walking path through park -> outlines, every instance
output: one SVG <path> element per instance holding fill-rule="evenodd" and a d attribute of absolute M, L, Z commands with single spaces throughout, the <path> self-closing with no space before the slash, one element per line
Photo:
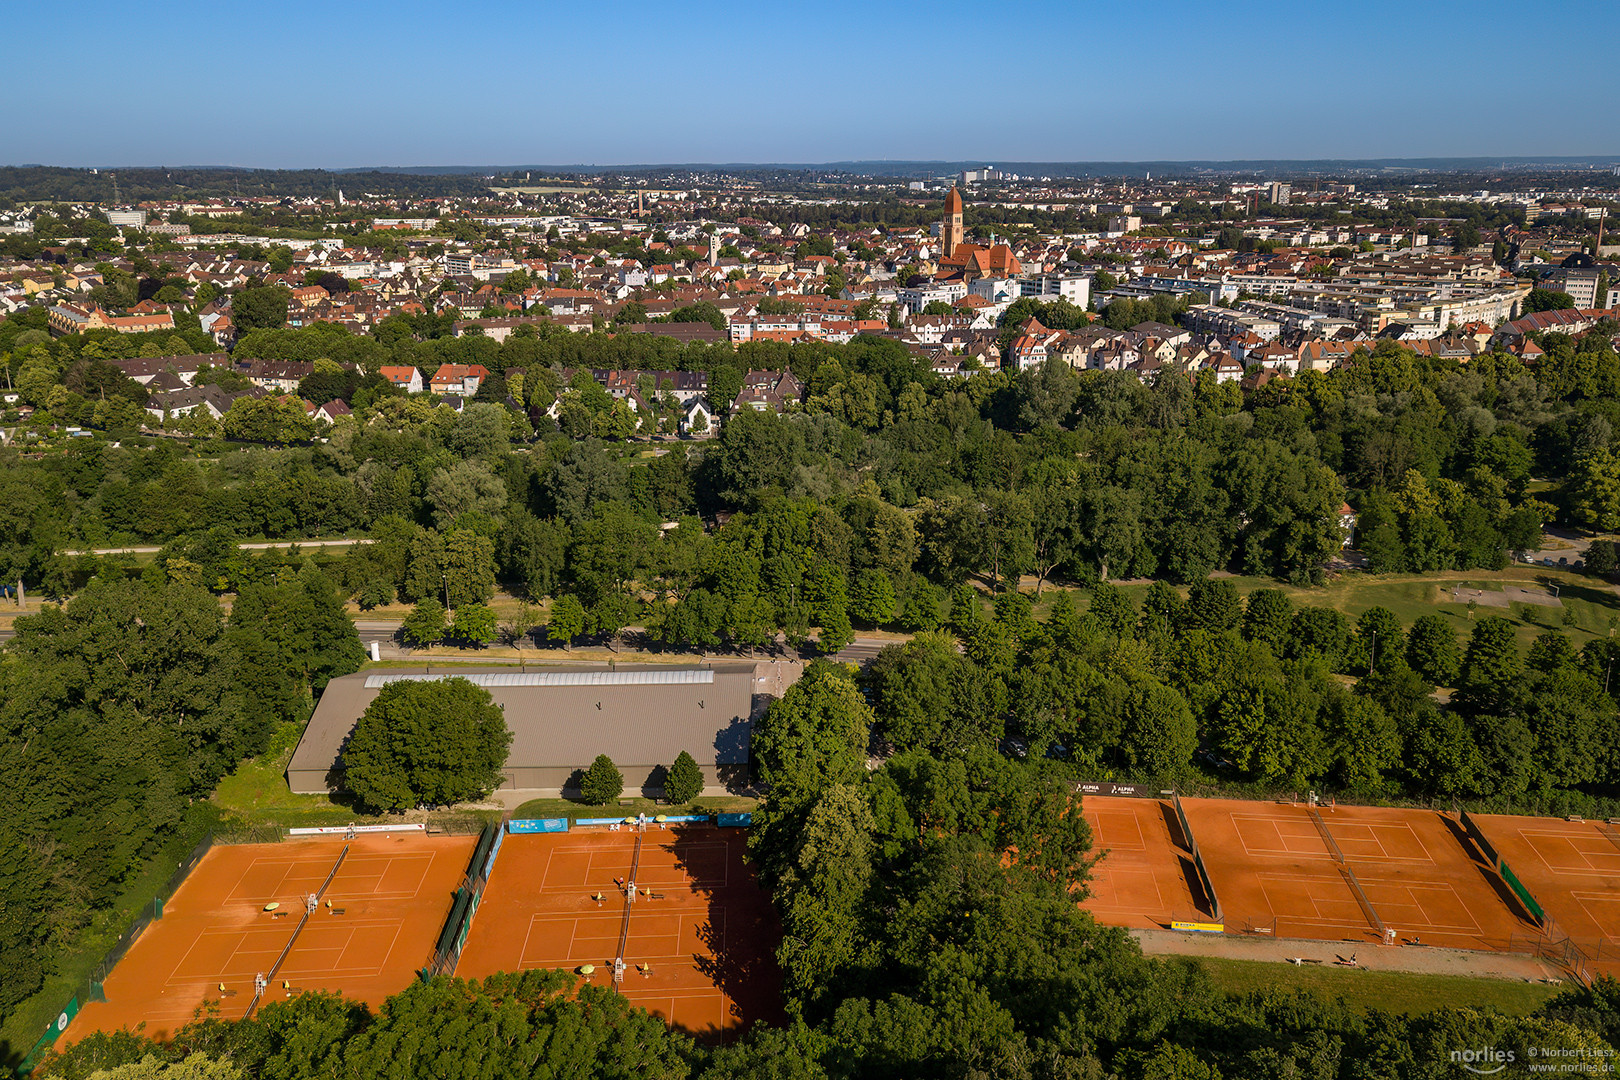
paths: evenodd
<path fill-rule="evenodd" d="M 1139 940 L 1145 955 L 1193 955 L 1227 959 L 1287 963 L 1298 959 L 1326 966 L 1336 966 L 1337 957 L 1355 955 L 1357 969 L 1496 978 L 1520 981 L 1561 981 L 1561 975 L 1542 960 L 1526 955 L 1417 946 L 1383 947 L 1355 941 L 1342 942 L 1226 934 L 1208 934 L 1162 930 L 1131 929 L 1130 933 Z"/>
<path fill-rule="evenodd" d="M 317 539 L 310 539 L 239 543 L 238 547 L 245 550 L 266 550 L 299 547 L 305 548 L 344 547 L 358 545 L 368 545 L 376 542 L 370 538 Z M 88 554 L 101 555 L 124 554 L 155 554 L 162 550 L 162 546 L 145 545 L 110 548 L 95 548 L 84 550 L 64 550 L 59 554 L 73 556 Z"/>

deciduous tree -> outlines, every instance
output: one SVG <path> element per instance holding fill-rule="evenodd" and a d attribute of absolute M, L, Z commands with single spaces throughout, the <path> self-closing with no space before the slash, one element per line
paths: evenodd
<path fill-rule="evenodd" d="M 512 738 L 502 712 L 485 689 L 459 677 L 426 681 L 400 680 L 385 685 L 360 718 L 344 750 L 344 785 L 365 805 L 383 810 L 402 810 L 421 804 L 451 804 L 482 798 L 501 783 L 503 767 Z"/>

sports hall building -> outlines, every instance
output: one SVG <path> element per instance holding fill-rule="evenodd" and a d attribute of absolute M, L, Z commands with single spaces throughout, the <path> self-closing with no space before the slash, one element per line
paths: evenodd
<path fill-rule="evenodd" d="M 750 733 L 755 710 L 756 667 L 749 663 L 716 663 L 695 667 L 631 667 L 530 671 L 496 668 L 393 670 L 363 672 L 335 679 L 327 687 L 288 766 L 287 776 L 292 792 L 324 794 L 342 788 L 343 749 L 358 720 L 385 685 L 395 681 L 464 678 L 488 690 L 513 734 L 502 788 L 555 797 L 600 754 L 608 754 L 625 777 L 626 794 L 659 794 L 662 773 L 683 750 L 693 755 L 708 782 L 704 794 L 720 794 L 747 778 Z"/>

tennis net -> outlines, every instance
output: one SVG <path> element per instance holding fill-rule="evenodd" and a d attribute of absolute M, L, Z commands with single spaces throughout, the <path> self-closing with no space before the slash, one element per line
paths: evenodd
<path fill-rule="evenodd" d="M 350 846 L 346 844 L 323 882 L 314 895 L 314 902 L 308 902 L 291 935 L 266 975 L 264 985 L 256 988 L 255 994 L 243 1018 L 250 1019 L 282 966 L 305 926 L 319 901 L 324 895 L 349 853 Z"/>
<path fill-rule="evenodd" d="M 631 867 L 627 881 L 625 904 L 622 916 L 619 941 L 614 965 L 613 980 L 616 983 L 622 982 L 625 955 L 632 908 L 634 902 L 637 876 L 644 837 L 643 833 L 637 833 Z"/>

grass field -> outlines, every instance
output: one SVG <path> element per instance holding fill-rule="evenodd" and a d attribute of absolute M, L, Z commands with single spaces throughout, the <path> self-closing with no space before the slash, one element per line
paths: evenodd
<path fill-rule="evenodd" d="M 1465 642 L 1471 628 L 1467 604 L 1452 602 L 1451 590 L 1458 586 L 1498 592 L 1506 585 L 1530 588 L 1557 588 L 1564 605 L 1563 609 L 1516 603 L 1509 608 L 1479 605 L 1474 617 L 1501 616 L 1514 625 L 1521 649 L 1526 649 L 1536 636 L 1551 629 L 1568 634 L 1577 649 L 1596 637 L 1609 635 L 1611 619 L 1620 619 L 1620 593 L 1605 581 L 1579 573 L 1516 564 L 1504 570 L 1413 575 L 1378 575 L 1355 571 L 1339 575 L 1322 587 L 1304 588 L 1282 585 L 1268 578 L 1232 577 L 1241 596 L 1260 588 L 1278 588 L 1288 594 L 1296 606 L 1323 606 L 1341 610 L 1353 621 L 1373 606 L 1388 607 L 1408 629 L 1419 616 L 1439 613 L 1451 623 Z M 1149 585 L 1127 583 L 1121 589 L 1139 607 Z M 1053 595 L 1044 591 L 1038 609 L 1043 615 Z M 1564 622 L 1566 609 L 1573 621 Z"/>
<path fill-rule="evenodd" d="M 1500 979 L 1319 967 L 1298 967 L 1280 963 L 1200 957 L 1197 962 L 1205 968 L 1219 989 L 1235 994 L 1274 989 L 1305 989 L 1327 998 L 1341 997 L 1350 1007 L 1363 1011 L 1375 1008 L 1408 1015 L 1446 1007 L 1490 1008 L 1511 1015 L 1524 1015 L 1534 1011 L 1559 991 L 1557 986 Z"/>
<path fill-rule="evenodd" d="M 270 824 L 293 826 L 344 824 L 359 817 L 353 809 L 333 801 L 329 796 L 293 794 L 284 774 L 301 731 L 296 726 L 287 725 L 277 736 L 266 754 L 244 761 L 217 785 L 212 801 L 226 817 L 249 825 Z"/>
<path fill-rule="evenodd" d="M 358 823 L 400 822 L 400 816 L 367 815 L 327 795 L 297 794 L 291 792 L 284 773 L 302 729 L 289 724 L 280 731 L 265 754 L 244 761 L 220 782 L 211 801 L 220 814 L 227 829 L 244 828 L 269 825 L 295 827 Z M 409 820 L 465 819 L 469 816 L 484 816 L 499 819 L 499 810 L 472 810 L 450 811 L 446 814 L 416 813 L 407 816 Z"/>

